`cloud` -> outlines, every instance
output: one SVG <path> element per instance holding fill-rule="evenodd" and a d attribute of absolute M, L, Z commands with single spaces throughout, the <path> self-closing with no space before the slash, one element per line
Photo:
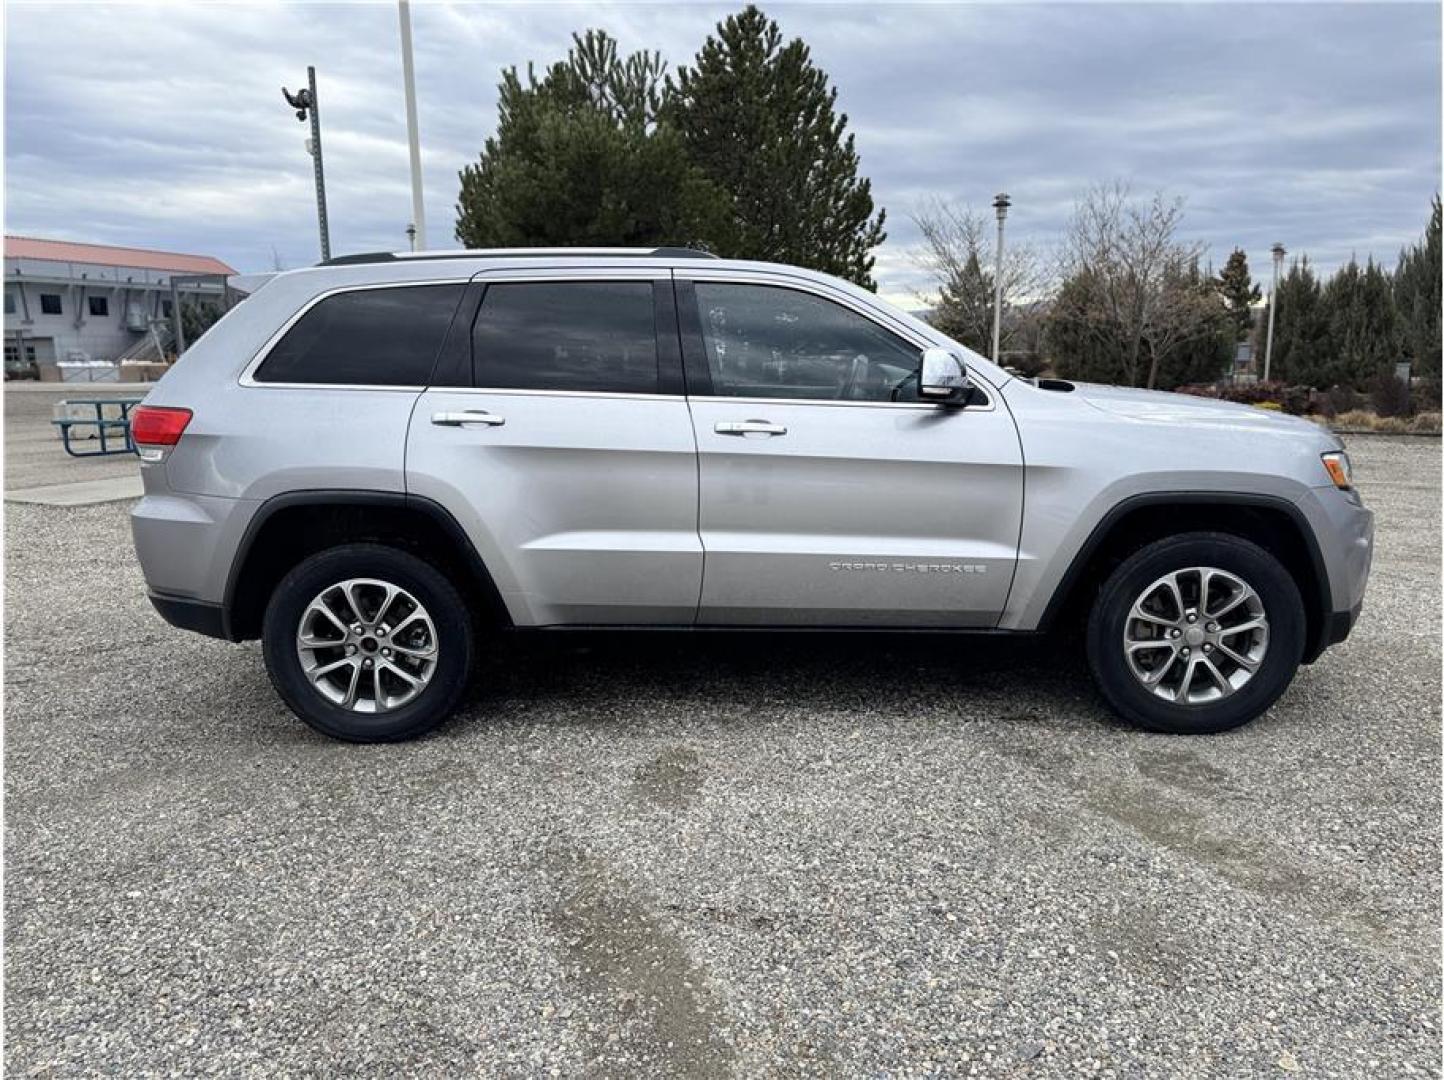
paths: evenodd
<path fill-rule="evenodd" d="M 919 238 L 909 216 L 934 195 L 986 209 L 998 189 L 1013 195 L 1010 235 L 1046 250 L 1061 236 L 1076 197 L 1094 182 L 1125 176 L 1142 195 L 1162 189 L 1187 199 L 1186 232 L 1221 262 L 1234 245 L 1244 246 L 1261 276 L 1274 239 L 1328 269 L 1356 253 L 1389 261 L 1422 230 L 1430 196 L 1440 187 L 1440 11 L 1437 5 L 770 5 L 786 34 L 802 36 L 837 87 L 877 202 L 888 209 L 889 240 L 877 253 L 882 292 L 908 303 L 927 283 L 912 258 Z M 333 247 L 337 252 L 402 248 L 410 205 L 396 10 L 392 4 L 77 6 L 14 2 L 6 7 L 6 228 L 11 232 L 199 251 L 251 270 L 313 262 L 317 254 L 307 129 L 289 114 L 278 89 L 303 83 L 308 62 L 318 67 Z M 626 49 L 657 48 L 673 66 L 689 63 L 712 26 L 735 6 L 710 4 L 417 4 L 413 16 L 430 245 L 451 246 L 458 172 L 495 128 L 498 72 L 506 66 L 546 65 L 565 54 L 572 31 L 595 25 L 611 31 Z"/>

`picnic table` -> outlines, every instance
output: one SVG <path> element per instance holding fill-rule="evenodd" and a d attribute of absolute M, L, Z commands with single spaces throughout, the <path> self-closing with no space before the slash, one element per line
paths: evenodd
<path fill-rule="evenodd" d="M 70 398 L 59 403 L 65 415 L 50 422 L 58 428 L 66 453 L 73 457 L 104 456 L 135 452 L 130 430 L 129 412 L 142 400 L 134 398 Z M 78 451 L 71 442 L 73 438 L 90 436 L 77 436 L 76 428 L 84 429 L 93 428 L 98 437 L 99 449 Z M 69 416 L 72 406 L 93 410 L 93 415 Z M 121 411 L 119 416 L 105 416 L 107 407 Z M 121 446 L 115 446 L 114 441 L 118 436 Z"/>

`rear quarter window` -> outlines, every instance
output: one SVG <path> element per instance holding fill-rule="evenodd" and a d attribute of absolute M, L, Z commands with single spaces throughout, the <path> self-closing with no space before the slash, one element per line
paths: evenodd
<path fill-rule="evenodd" d="M 350 290 L 325 297 L 309 309 L 274 346 L 254 374 L 254 381 L 265 383 L 343 384 L 385 386 L 425 386 L 466 285 L 458 283 Z"/>

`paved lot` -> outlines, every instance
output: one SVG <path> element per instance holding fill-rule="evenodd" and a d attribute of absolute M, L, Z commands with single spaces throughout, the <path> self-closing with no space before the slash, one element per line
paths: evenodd
<path fill-rule="evenodd" d="M 268 686 L 258 651 L 173 632 L 150 613 L 129 547 L 124 505 L 6 508 L 6 1063 L 10 1075 L 180 1073 L 734 1075 L 1436 1076 L 1440 1066 L 1440 446 L 1437 440 L 1352 439 L 1360 484 L 1381 518 L 1376 568 L 1363 623 L 1256 725 L 1225 737 L 1182 739 L 1139 734 L 1109 721 L 1067 641 L 1014 651 L 965 639 L 624 636 L 513 641 L 495 658 L 458 722 L 417 745 L 364 748 L 327 743 L 291 719 Z"/>
<path fill-rule="evenodd" d="M 118 455 L 77 460 L 65 455 L 55 429 L 49 424 L 55 405 L 65 399 L 106 398 L 142 399 L 150 387 L 136 384 L 45 384 L 21 382 L 5 385 L 3 394 L 6 431 L 4 473 L 7 492 L 51 485 L 111 480 L 138 475 L 138 461 L 133 455 Z"/>

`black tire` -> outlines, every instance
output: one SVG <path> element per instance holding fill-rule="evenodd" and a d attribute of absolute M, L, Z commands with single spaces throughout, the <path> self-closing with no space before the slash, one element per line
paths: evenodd
<path fill-rule="evenodd" d="M 276 690 L 296 715 L 315 730 L 339 740 L 362 743 L 399 741 L 418 737 L 438 727 L 452 713 L 467 685 L 474 651 L 473 623 L 462 596 L 446 577 L 417 557 L 386 545 L 357 543 L 327 549 L 302 561 L 284 577 L 269 599 L 263 622 L 263 651 L 267 669 Z M 406 589 L 426 610 L 436 630 L 436 661 L 429 681 L 413 699 L 387 711 L 368 714 L 351 710 L 326 699 L 307 678 L 297 646 L 297 632 L 308 604 L 328 587 L 353 578 L 375 578 Z"/>
<path fill-rule="evenodd" d="M 1301 660 L 1306 637 L 1306 616 L 1297 585 L 1287 569 L 1272 555 L 1252 542 L 1230 534 L 1198 532 L 1154 542 L 1134 553 L 1112 572 L 1093 604 L 1086 632 L 1089 667 L 1102 695 L 1120 716 L 1143 729 L 1170 734 L 1209 734 L 1240 727 L 1264 712 L 1288 687 Z M 1268 620 L 1268 645 L 1253 676 L 1228 696 L 1209 702 L 1176 705 L 1144 687 L 1130 669 L 1122 645 L 1131 607 L 1147 587 L 1167 574 L 1191 567 L 1212 567 L 1236 575 L 1256 591 Z"/>

